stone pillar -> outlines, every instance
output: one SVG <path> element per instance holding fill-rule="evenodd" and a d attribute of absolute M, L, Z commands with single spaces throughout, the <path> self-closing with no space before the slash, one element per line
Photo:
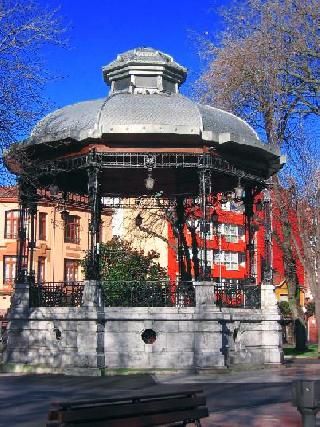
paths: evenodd
<path fill-rule="evenodd" d="M 99 282 L 95 280 L 86 280 L 84 283 L 84 288 L 82 302 L 83 300 L 82 306 L 86 307 L 91 308 L 103 307 L 103 300 L 102 291 Z"/>
<path fill-rule="evenodd" d="M 16 282 L 14 288 L 14 292 L 11 298 L 10 317 L 20 318 L 20 316 L 24 317 L 28 315 L 30 304 L 30 293 L 29 295 L 30 289 L 29 283 L 27 280 L 24 282 Z"/>
<path fill-rule="evenodd" d="M 272 284 L 266 283 L 262 283 L 261 286 L 261 309 L 265 311 L 274 313 L 278 314 L 279 312 L 277 301 L 275 293 L 275 288 Z"/>
<path fill-rule="evenodd" d="M 279 364 L 283 363 L 284 355 L 283 357 L 282 342 L 282 329 L 280 323 L 281 318 L 273 285 L 267 283 L 261 285 L 261 306 L 262 314 L 265 319 L 261 322 L 262 328 L 261 334 L 262 344 L 262 349 L 264 357 L 264 364 Z"/>
<path fill-rule="evenodd" d="M 215 307 L 215 299 L 213 282 L 207 281 L 200 281 L 198 282 L 194 282 L 196 305 L 198 309 L 204 308 Z"/>
<path fill-rule="evenodd" d="M 19 363 L 25 358 L 28 351 L 29 343 L 28 323 L 30 310 L 29 303 L 30 299 L 29 294 L 29 281 L 25 279 L 25 282 L 21 282 L 15 283 L 14 292 L 11 298 L 11 304 L 8 316 L 9 321 L 6 333 L 6 342 L 4 346 L 3 361 L 5 363 Z"/>
<path fill-rule="evenodd" d="M 92 313 L 92 318 L 96 318 L 96 322 L 95 331 L 92 330 L 91 333 L 95 332 L 96 336 L 96 367 L 99 369 L 105 369 L 105 321 L 104 304 L 102 292 L 100 284 L 97 280 L 86 280 L 85 283 L 83 295 L 83 304 L 82 306 L 86 308 L 89 313 Z M 85 354 L 88 350 L 86 344 L 86 335 L 87 331 L 82 328 L 81 331 L 81 337 L 78 338 L 82 350 Z"/>
<path fill-rule="evenodd" d="M 97 343 L 96 347 L 97 355 L 97 368 L 99 369 L 103 369 L 106 367 L 105 346 L 105 316 L 104 309 L 105 308 L 101 307 L 97 309 Z"/>
<path fill-rule="evenodd" d="M 206 371 L 212 369 L 221 368 L 225 368 L 225 358 L 223 352 L 223 340 L 222 336 L 223 334 L 222 325 L 218 320 L 217 322 L 215 311 L 220 317 L 220 310 L 216 307 L 215 303 L 214 286 L 213 282 L 207 281 L 194 282 L 196 303 L 194 319 L 196 325 L 194 334 L 195 334 L 194 346 L 195 360 L 195 369 L 199 372 Z"/>

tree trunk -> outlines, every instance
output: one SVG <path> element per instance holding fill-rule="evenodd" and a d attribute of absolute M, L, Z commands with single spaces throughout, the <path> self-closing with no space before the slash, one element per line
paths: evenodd
<path fill-rule="evenodd" d="M 296 270 L 296 262 L 292 247 L 291 225 L 286 221 L 282 221 L 283 240 L 282 245 L 284 265 L 284 270 L 288 292 L 288 298 L 291 310 L 292 310 L 292 316 L 294 324 L 294 332 L 296 349 L 299 353 L 305 351 L 307 342 L 306 326 L 304 317 L 304 313 L 300 304 L 300 292 Z"/>
<path fill-rule="evenodd" d="M 318 357 L 320 357 L 320 299 L 315 297 L 314 299 L 315 303 L 315 315 L 317 324 L 318 338 L 318 344 L 317 342 L 318 350 Z"/>

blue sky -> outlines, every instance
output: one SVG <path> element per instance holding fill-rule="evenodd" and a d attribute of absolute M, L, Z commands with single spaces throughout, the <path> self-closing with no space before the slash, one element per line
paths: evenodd
<path fill-rule="evenodd" d="M 48 69 L 60 77 L 48 84 L 45 93 L 51 100 L 53 109 L 78 101 L 102 97 L 107 94 L 107 88 L 102 79 L 101 67 L 115 58 L 117 54 L 139 46 L 150 46 L 161 50 L 171 55 L 180 63 L 188 68 L 188 79 L 184 86 L 183 93 L 189 93 L 193 81 L 197 78 L 201 65 L 195 44 L 192 38 L 192 33 L 214 33 L 219 27 L 219 20 L 215 12 L 218 6 L 228 3 L 221 0 L 170 0 L 157 1 L 153 0 L 120 1 L 114 0 L 67 0 L 60 2 L 62 14 L 65 22 L 69 23 L 68 36 L 70 40 L 68 49 L 54 48 L 46 49 L 44 53 Z M 58 0 L 49 0 L 48 5 L 51 7 L 59 4 Z"/>

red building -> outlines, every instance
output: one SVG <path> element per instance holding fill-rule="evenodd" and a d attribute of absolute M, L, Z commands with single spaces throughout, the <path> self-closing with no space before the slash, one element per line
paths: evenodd
<path fill-rule="evenodd" d="M 219 202 L 209 209 L 209 219 L 206 226 L 206 242 L 203 237 L 204 233 L 200 212 L 193 210 L 191 217 L 186 220 L 183 229 L 185 271 L 190 272 L 186 264 L 191 263 L 191 273 L 193 280 L 195 276 L 195 265 L 196 257 L 198 258 L 200 274 L 203 264 L 202 248 L 207 247 L 207 256 L 208 276 L 215 281 L 240 281 L 250 277 L 250 282 L 259 285 L 263 280 L 265 265 L 266 236 L 263 206 L 263 195 L 256 195 L 253 206 L 253 214 L 249 222 L 245 213 L 244 203 L 232 200 L 221 204 L 222 195 L 218 195 Z M 272 213 L 272 255 L 273 284 L 280 287 L 285 278 L 285 273 L 282 249 L 274 235 L 279 236 L 280 241 L 283 237 L 279 217 L 274 207 Z M 178 253 L 179 247 L 177 235 L 173 227 L 169 227 L 169 234 L 168 267 L 170 280 L 174 280 L 177 276 L 179 271 Z M 299 285 L 304 289 L 304 269 L 295 253 L 296 271 Z M 299 243 L 297 226 L 292 226 Z M 296 219 L 290 218 L 291 223 L 296 224 Z M 189 253 L 189 261 L 188 259 L 187 249 Z"/>
<path fill-rule="evenodd" d="M 230 282 L 236 282 L 241 281 L 250 276 L 257 281 L 256 272 L 249 269 L 248 254 L 248 239 L 246 228 L 244 210 L 244 206 L 241 202 L 227 201 L 224 203 L 216 203 L 215 206 L 208 209 L 208 215 L 209 219 L 205 225 L 201 219 L 201 214 L 195 208 L 183 227 L 183 258 L 185 272 L 195 280 L 204 274 L 205 256 L 206 256 L 207 276 L 215 281 Z M 179 266 L 178 255 L 179 245 L 176 233 L 173 227 L 169 227 L 169 234 L 168 269 L 170 279 L 174 281 L 179 272 Z M 206 246 L 206 254 L 203 253 Z M 206 231 L 206 238 L 203 236 Z"/>
<path fill-rule="evenodd" d="M 209 209 L 209 221 L 207 221 L 206 229 L 202 230 L 201 214 L 197 215 L 197 210 L 193 211 L 192 220 L 187 219 L 183 229 L 183 265 L 187 279 L 197 280 L 203 272 L 203 247 L 207 248 L 206 260 L 208 268 L 207 277 L 214 282 L 240 283 L 247 279 L 247 283 L 260 285 L 264 277 L 266 254 L 266 240 L 265 221 L 263 209 L 263 195 L 257 195 L 253 205 L 253 214 L 249 224 L 244 211 L 245 209 L 243 203 L 231 201 L 224 203 L 216 203 L 214 207 Z M 272 276 L 278 301 L 288 301 L 288 290 L 285 278 L 286 274 L 285 263 L 281 241 L 283 241 L 283 235 L 278 208 L 273 207 L 271 217 L 272 234 L 271 253 Z M 179 244 L 177 236 L 173 228 L 169 226 L 168 272 L 170 279 L 174 281 L 179 275 L 180 268 L 178 258 Z M 292 244 L 292 252 L 295 272 L 300 292 L 300 303 L 303 307 L 313 298 L 305 281 L 304 268 L 295 249 Z M 290 228 L 298 245 L 301 248 L 297 219 L 293 211 L 289 211 Z M 308 319 L 308 342 L 317 342 L 317 329 L 315 317 L 313 316 Z M 206 241 L 202 238 L 206 232 Z"/>

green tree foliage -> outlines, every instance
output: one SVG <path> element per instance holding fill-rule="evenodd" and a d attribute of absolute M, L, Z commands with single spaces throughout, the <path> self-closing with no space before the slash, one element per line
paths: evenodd
<path fill-rule="evenodd" d="M 166 272 L 157 261 L 159 258 L 159 254 L 154 251 L 150 251 L 145 256 L 144 252 L 133 248 L 132 244 L 115 236 L 115 238 L 106 243 L 101 243 L 99 251 L 100 253 L 100 267 L 103 281 L 153 281 L 166 279 Z"/>
<path fill-rule="evenodd" d="M 288 301 L 280 301 L 278 304 L 280 311 L 281 315 L 285 318 L 291 318 L 292 314 L 292 311 L 290 305 Z"/>
<path fill-rule="evenodd" d="M 109 306 L 140 306 L 149 305 L 153 306 L 170 305 L 170 289 L 166 270 L 158 263 L 159 253 L 150 250 L 147 254 L 132 247 L 132 244 L 117 237 L 108 242 L 100 244 L 99 252 L 100 254 L 100 263 L 101 281 L 105 297 L 105 304 Z M 83 262 L 84 272 L 88 270 L 89 255 L 88 253 Z"/>

